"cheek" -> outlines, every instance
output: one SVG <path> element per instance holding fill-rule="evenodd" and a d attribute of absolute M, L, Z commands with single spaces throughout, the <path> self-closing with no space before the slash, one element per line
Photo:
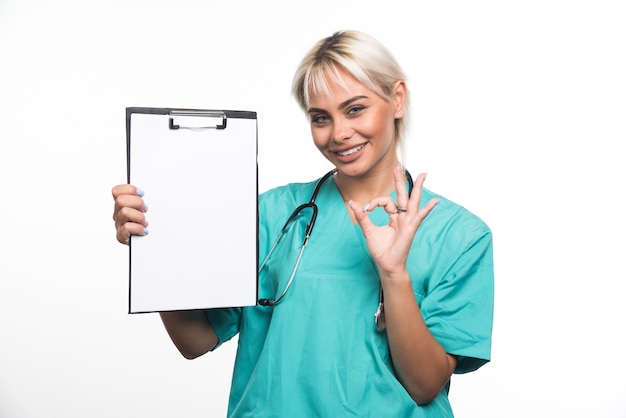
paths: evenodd
<path fill-rule="evenodd" d="M 389 113 L 381 116 L 380 124 L 385 130 L 388 136 L 395 137 L 396 127 L 395 111 L 391 108 Z"/>
<path fill-rule="evenodd" d="M 324 129 L 316 128 L 311 127 L 311 134 L 314 144 L 317 148 L 321 150 L 321 149 L 325 148 L 328 142 L 328 136 Z"/>
<path fill-rule="evenodd" d="M 378 112 L 376 115 L 370 118 L 366 119 L 366 122 L 362 126 L 363 132 L 369 136 L 388 136 L 389 132 L 395 132 L 393 118 L 389 118 L 384 112 Z"/>

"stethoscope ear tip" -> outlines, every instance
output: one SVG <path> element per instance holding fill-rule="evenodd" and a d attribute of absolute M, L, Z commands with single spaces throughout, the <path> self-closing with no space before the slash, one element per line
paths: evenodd
<path fill-rule="evenodd" d="M 262 306 L 273 306 L 275 303 L 273 299 L 267 299 L 263 298 L 258 300 L 258 304 Z"/>

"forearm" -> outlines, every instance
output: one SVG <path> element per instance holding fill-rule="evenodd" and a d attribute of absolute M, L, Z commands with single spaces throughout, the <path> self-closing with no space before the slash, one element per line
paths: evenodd
<path fill-rule="evenodd" d="M 217 335 L 211 325 L 206 318 L 204 312 L 200 310 L 190 311 L 160 312 L 160 315 L 163 323 L 172 341 L 184 357 L 188 359 L 192 359 L 202 355 L 214 348 L 218 341 Z"/>
<path fill-rule="evenodd" d="M 412 289 L 408 273 L 404 272 L 397 278 L 383 281 L 383 286 L 385 297 L 385 317 L 389 344 L 394 366 L 399 379 L 408 392 L 418 404 L 427 403 L 434 399 L 449 379 L 456 366 L 456 359 L 447 353 L 430 332 L 423 319 Z"/>

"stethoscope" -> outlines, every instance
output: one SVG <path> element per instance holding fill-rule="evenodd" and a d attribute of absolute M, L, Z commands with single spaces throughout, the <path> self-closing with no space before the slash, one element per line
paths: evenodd
<path fill-rule="evenodd" d="M 282 228 L 280 233 L 257 271 L 259 275 L 263 269 L 293 220 L 306 209 L 311 209 L 312 214 L 307 224 L 302 244 L 300 249 L 289 279 L 283 291 L 278 298 L 273 299 L 269 298 L 262 298 L 258 300 L 258 305 L 274 307 L 279 304 L 285 296 L 292 283 L 305 248 L 308 242 L 317 218 L 318 211 L 318 207 L 315 201 L 323 183 L 337 172 L 336 168 L 331 170 L 318 180 L 309 201 L 297 207 L 289 217 Z M 384 295 L 381 285 L 379 288 L 379 300 L 378 307 L 375 313 L 375 323 L 379 331 L 386 329 L 384 315 Z M 407 169 L 404 170 L 409 185 L 408 192 L 410 197 L 413 187 L 413 180 Z"/>

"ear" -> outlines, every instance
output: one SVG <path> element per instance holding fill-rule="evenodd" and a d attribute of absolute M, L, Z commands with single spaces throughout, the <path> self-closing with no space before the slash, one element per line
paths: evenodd
<path fill-rule="evenodd" d="M 398 119 L 403 117 L 405 113 L 407 100 L 407 91 L 406 84 L 404 80 L 398 80 L 394 85 L 392 96 L 394 102 L 395 116 Z"/>

